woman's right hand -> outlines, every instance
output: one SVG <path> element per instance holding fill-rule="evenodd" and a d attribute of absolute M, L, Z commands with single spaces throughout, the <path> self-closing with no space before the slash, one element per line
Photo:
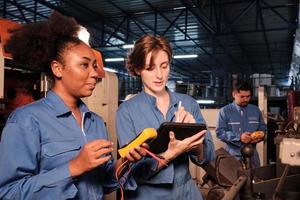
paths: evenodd
<path fill-rule="evenodd" d="M 168 145 L 168 149 L 163 153 L 160 155 L 165 158 L 165 160 L 169 161 L 174 159 L 178 156 L 182 154 L 190 151 L 196 148 L 201 144 L 203 140 L 202 139 L 206 133 L 206 130 L 204 130 L 190 137 L 183 140 L 177 140 L 175 137 L 174 131 L 173 133 L 172 130 L 169 134 L 170 141 Z"/>
<path fill-rule="evenodd" d="M 69 162 L 69 167 L 70 173 L 72 177 L 78 176 L 97 167 L 102 164 L 106 163 L 111 157 L 110 153 L 113 151 L 113 143 L 109 141 L 102 139 L 98 139 L 85 144 L 79 154 L 73 159 Z"/>

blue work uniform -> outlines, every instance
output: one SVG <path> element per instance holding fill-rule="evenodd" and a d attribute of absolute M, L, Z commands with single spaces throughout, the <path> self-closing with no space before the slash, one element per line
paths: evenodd
<path fill-rule="evenodd" d="M 165 200 L 175 200 L 179 199 L 196 200 L 202 199 L 202 196 L 191 177 L 189 170 L 189 156 L 194 163 L 203 164 L 204 160 L 199 161 L 196 156 L 189 153 L 180 156 L 168 164 L 168 167 L 162 168 L 159 172 L 155 172 L 158 164 L 153 158 L 145 158 L 134 165 L 132 174 L 133 178 L 129 181 L 125 195 L 126 199 L 140 199 L 155 200 L 162 198 Z M 122 103 L 117 112 L 117 119 L 116 123 L 119 145 L 122 146 L 126 144 L 132 140 L 146 128 L 150 127 L 157 129 L 163 121 L 174 121 L 175 116 L 174 114 L 178 109 L 178 104 L 180 100 L 186 111 L 190 112 L 198 123 L 205 123 L 200 111 L 199 107 L 195 100 L 189 96 L 168 91 L 170 96 L 170 105 L 165 118 L 156 105 L 156 98 L 148 94 L 143 91 L 132 98 Z M 207 161 L 214 160 L 214 146 L 210 132 L 207 132 L 204 140 L 205 158 Z"/>
<path fill-rule="evenodd" d="M 81 129 L 72 113 L 64 103 L 61 98 L 50 90 L 45 98 L 18 109 L 10 116 L 3 131 L 2 138 L 0 145 L 0 199 L 45 200 L 79 199 L 96 200 L 103 199 L 103 194 L 111 191 L 117 188 L 118 184 L 114 179 L 114 166 L 113 159 L 86 173 L 74 178 L 70 176 L 69 165 L 69 161 L 78 155 L 83 146 L 88 142 L 97 139 L 108 139 L 108 135 L 103 120 L 97 115 L 89 110 L 83 102 L 79 100 L 79 107 L 82 114 L 82 129 Z"/>
<path fill-rule="evenodd" d="M 220 109 L 217 122 L 216 130 L 216 134 L 219 139 L 226 143 L 226 149 L 231 155 L 235 155 L 238 160 L 242 159 L 241 158 L 241 148 L 244 144 L 240 141 L 240 137 L 242 133 L 247 132 L 262 131 L 266 131 L 266 125 L 263 120 L 261 112 L 257 106 L 249 104 L 245 107 L 240 107 L 234 102 L 227 105 Z M 260 166 L 260 162 L 258 154 L 256 149 L 256 145 L 254 143 L 253 145 L 255 149 L 252 159 L 252 167 L 255 168 Z"/>

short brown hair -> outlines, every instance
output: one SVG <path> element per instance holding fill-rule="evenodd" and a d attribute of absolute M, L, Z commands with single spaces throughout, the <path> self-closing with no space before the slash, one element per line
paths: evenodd
<path fill-rule="evenodd" d="M 155 52 L 152 56 L 153 57 L 158 50 L 162 50 L 164 51 L 168 54 L 169 60 L 170 61 L 172 57 L 172 49 L 169 42 L 168 41 L 165 37 L 161 36 L 145 35 L 137 40 L 135 43 L 133 50 L 129 53 L 127 59 L 126 66 L 129 72 L 132 76 L 138 76 L 137 72 L 141 71 L 145 68 L 146 56 L 151 52 Z"/>

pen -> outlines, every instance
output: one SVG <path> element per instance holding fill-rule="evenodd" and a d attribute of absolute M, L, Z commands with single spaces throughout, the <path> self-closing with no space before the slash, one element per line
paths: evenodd
<path fill-rule="evenodd" d="M 178 112 L 181 107 L 182 103 L 183 102 L 179 101 L 178 106 L 177 115 L 176 122 L 179 122 L 180 118 L 179 117 L 179 112 Z"/>

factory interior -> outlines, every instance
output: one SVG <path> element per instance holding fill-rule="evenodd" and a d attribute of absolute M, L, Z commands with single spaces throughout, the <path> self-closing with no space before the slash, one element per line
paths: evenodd
<path fill-rule="evenodd" d="M 72 0 L 0 0 L 0 134 L 2 138 L 7 126 L 7 121 L 17 108 L 26 106 L 45 97 L 51 88 L 51 79 L 42 71 L 33 69 L 29 66 L 16 63 L 6 46 L 14 30 L 26 25 L 46 21 L 55 10 L 64 16 L 73 18 L 84 28 L 83 35 L 93 50 L 98 64 L 98 74 L 101 79 L 94 88 L 92 95 L 81 98 L 91 111 L 102 117 L 110 139 L 114 146 L 113 156 L 116 160 L 119 156 L 117 151 L 119 147 L 116 126 L 117 109 L 131 97 L 143 91 L 143 80 L 139 77 L 133 77 L 126 69 L 127 57 L 134 47 L 135 42 L 144 35 L 163 36 L 168 40 L 173 50 L 167 86 L 169 92 L 186 94 L 195 100 L 211 135 L 214 147 L 215 158 L 200 165 L 189 160 L 189 170 L 193 181 L 201 193 L 204 200 L 249 200 L 270 199 L 275 200 L 300 199 L 300 28 L 299 1 L 295 0 L 90 0 L 86 1 Z M 258 107 L 266 127 L 263 139 L 255 145 L 259 156 L 260 167 L 251 167 L 253 147 L 246 144 L 240 147 L 242 156 L 240 160 L 226 150 L 228 144 L 219 138 L 218 131 L 220 110 L 234 101 L 232 88 L 240 81 L 246 81 L 252 86 L 250 103 Z M 108 200 L 123 199 L 123 194 L 118 190 L 104 196 Z M 6 191 L 0 177 L 0 198 L 5 199 Z M 20 195 L 6 199 L 26 199 Z M 7 163 L 0 163 L 0 175 L 1 169 Z M 0 156 L 3 144 L 0 140 Z"/>

